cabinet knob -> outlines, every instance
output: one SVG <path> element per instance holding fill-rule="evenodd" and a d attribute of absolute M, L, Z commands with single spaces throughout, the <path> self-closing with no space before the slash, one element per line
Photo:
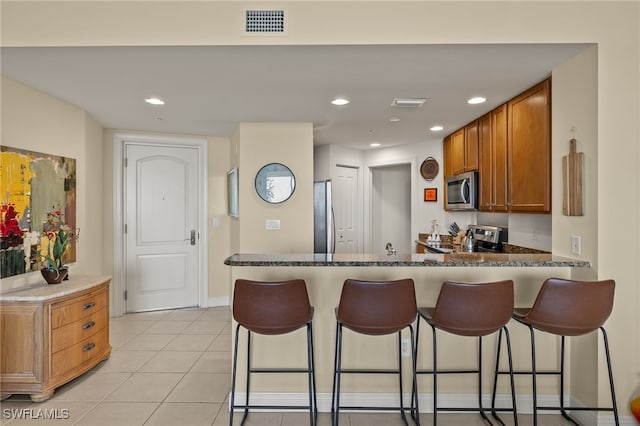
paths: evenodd
<path fill-rule="evenodd" d="M 89 329 L 95 326 L 95 322 L 93 321 L 89 321 L 91 322 L 82 325 L 82 329 L 85 330 Z"/>
<path fill-rule="evenodd" d="M 95 347 L 95 343 L 90 343 L 82 348 L 83 353 L 84 352 L 87 352 L 91 350 Z"/>
<path fill-rule="evenodd" d="M 88 303 L 82 306 L 82 309 L 85 310 L 90 309 L 95 306 L 95 302 L 92 302 Z"/>

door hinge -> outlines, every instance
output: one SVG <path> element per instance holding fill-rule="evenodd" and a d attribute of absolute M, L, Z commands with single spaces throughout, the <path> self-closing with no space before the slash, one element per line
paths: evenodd
<path fill-rule="evenodd" d="M 124 233 L 126 234 L 128 232 L 128 228 L 127 224 L 124 224 Z"/>
<path fill-rule="evenodd" d="M 124 299 L 126 302 L 128 294 L 127 290 L 126 289 L 124 292 Z"/>
<path fill-rule="evenodd" d="M 124 166 L 125 168 L 128 167 L 128 158 L 125 157 L 124 160 Z"/>

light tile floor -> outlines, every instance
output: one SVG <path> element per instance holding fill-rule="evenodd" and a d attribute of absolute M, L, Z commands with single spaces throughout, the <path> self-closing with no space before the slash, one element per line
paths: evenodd
<path fill-rule="evenodd" d="M 171 426 L 228 425 L 228 395 L 230 391 L 231 353 L 231 331 L 230 312 L 227 307 L 204 309 L 188 309 L 132 314 L 110 319 L 110 337 L 113 350 L 109 359 L 101 363 L 88 373 L 58 388 L 51 399 L 42 403 L 32 403 L 26 395 L 14 395 L 1 403 L 0 424 L 13 426 L 26 425 L 100 425 L 117 426 L 162 425 Z M 304 413 L 250 413 L 246 426 L 295 426 L 308 425 L 308 415 Z M 394 426 L 403 424 L 399 414 L 342 413 L 340 424 L 346 426 Z M 484 424 L 478 414 L 439 414 L 439 423 L 443 425 L 472 426 Z M 540 426 L 552 426 L 566 424 L 558 415 L 543 415 L 539 420 Z M 326 413 L 320 413 L 318 425 L 330 425 L 330 416 Z M 422 414 L 421 424 L 432 425 L 432 415 Z M 521 416 L 519 424 L 531 425 L 531 416 Z M 68 418 L 43 419 L 44 412 Z M 22 412 L 27 418 L 18 419 L 11 413 Z M 241 414 L 235 415 L 234 424 L 240 424 Z M 514 422 L 507 416 L 503 416 L 508 425 Z"/>

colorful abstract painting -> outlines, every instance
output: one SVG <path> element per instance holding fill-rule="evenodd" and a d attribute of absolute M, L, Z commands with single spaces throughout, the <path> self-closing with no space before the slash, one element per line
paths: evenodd
<path fill-rule="evenodd" d="M 76 159 L 8 147 L 0 145 L 0 277 L 6 277 L 40 270 L 46 263 L 42 255 L 46 255 L 49 242 L 43 228 L 52 214 L 58 215 L 63 223 L 75 232 L 76 228 Z M 76 257 L 76 249 L 74 240 L 65 251 L 63 259 L 65 263 L 74 262 Z"/>

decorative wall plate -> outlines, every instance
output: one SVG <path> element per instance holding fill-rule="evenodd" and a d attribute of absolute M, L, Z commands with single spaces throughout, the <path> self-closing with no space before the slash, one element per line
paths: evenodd
<path fill-rule="evenodd" d="M 437 161 L 432 157 L 427 157 L 422 163 L 420 168 L 420 172 L 422 176 L 425 180 L 430 181 L 434 179 L 437 175 L 439 171 L 439 165 Z"/>

